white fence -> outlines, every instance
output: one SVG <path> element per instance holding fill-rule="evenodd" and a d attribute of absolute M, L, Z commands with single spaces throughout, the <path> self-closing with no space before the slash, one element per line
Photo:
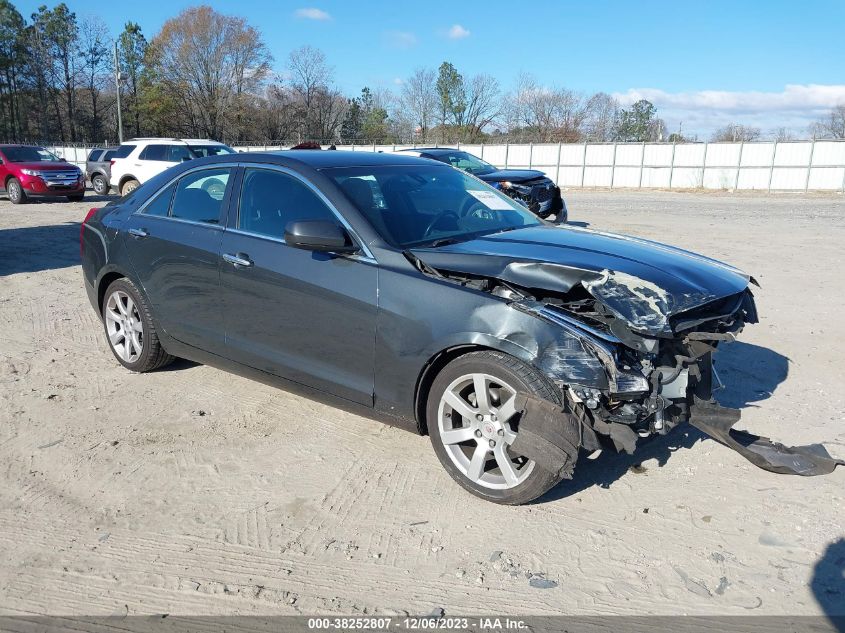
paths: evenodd
<path fill-rule="evenodd" d="M 787 191 L 845 191 L 845 141 L 818 141 L 723 143 L 512 144 L 448 145 L 470 152 L 501 168 L 543 170 L 562 187 L 640 188 Z M 412 145 L 347 145 L 336 147 L 340 150 L 389 152 L 416 146 Z M 71 162 L 83 165 L 88 149 L 56 147 L 52 148 Z M 251 145 L 236 147 L 240 151 L 260 151 L 280 149 L 284 146 Z"/>

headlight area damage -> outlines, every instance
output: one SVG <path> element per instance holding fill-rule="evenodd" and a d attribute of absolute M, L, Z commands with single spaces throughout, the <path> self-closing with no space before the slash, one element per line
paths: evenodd
<path fill-rule="evenodd" d="M 816 475 L 830 473 L 844 461 L 833 459 L 821 445 L 788 447 L 731 427 L 739 420 L 740 411 L 720 406 L 712 397 L 714 386 L 722 386 L 711 360 L 720 343 L 733 341 L 746 324 L 759 321 L 750 284 L 758 285 L 754 279 L 726 265 L 685 253 L 684 257 L 697 258 L 698 266 L 684 273 L 660 271 L 649 280 L 625 272 L 606 269 L 593 270 L 546 262 L 524 261 L 427 249 L 405 253 L 422 272 L 501 297 L 512 309 L 527 313 L 560 328 L 555 344 L 536 350 L 535 364 L 568 395 L 562 408 L 527 394 L 518 395 L 519 433 L 511 448 L 551 472 L 570 478 L 580 447 L 588 451 L 600 449 L 599 435 L 608 437 L 617 450 L 633 453 L 638 437 L 665 433 L 686 421 L 766 471 L 785 474 Z M 706 279 L 707 269 L 715 271 L 716 281 Z"/>

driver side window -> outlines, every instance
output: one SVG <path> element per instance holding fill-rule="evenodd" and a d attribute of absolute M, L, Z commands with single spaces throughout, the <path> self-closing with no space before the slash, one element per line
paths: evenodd
<path fill-rule="evenodd" d="M 243 231 L 280 239 L 284 236 L 285 228 L 289 222 L 303 220 L 325 220 L 336 221 L 335 215 L 317 194 L 298 179 L 288 174 L 272 170 L 251 168 L 245 171 L 241 194 L 238 221 L 238 228 Z"/>

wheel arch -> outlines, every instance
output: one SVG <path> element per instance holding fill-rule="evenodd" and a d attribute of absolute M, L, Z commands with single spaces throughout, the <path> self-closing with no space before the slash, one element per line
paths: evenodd
<path fill-rule="evenodd" d="M 127 278 L 128 276 L 121 271 L 117 270 L 110 270 L 101 276 L 97 284 L 97 306 L 100 313 L 102 314 L 104 300 L 106 291 L 111 283 L 121 278 Z"/>
<path fill-rule="evenodd" d="M 117 185 L 119 193 L 126 182 L 130 180 L 134 180 L 140 182 L 133 174 L 126 174 L 122 175 Z"/>
<path fill-rule="evenodd" d="M 513 342 L 490 336 L 478 336 L 477 340 L 460 343 L 454 343 L 431 355 L 421 370 L 417 379 L 414 396 L 414 410 L 418 432 L 422 435 L 428 434 L 428 428 L 426 412 L 426 405 L 431 386 L 438 374 L 450 363 L 460 357 L 473 352 L 484 351 L 495 351 L 513 356 L 533 366 L 534 359 L 526 349 L 517 345 Z"/>

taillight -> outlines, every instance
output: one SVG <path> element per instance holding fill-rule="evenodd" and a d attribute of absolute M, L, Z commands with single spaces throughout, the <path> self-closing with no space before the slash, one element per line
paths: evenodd
<path fill-rule="evenodd" d="M 115 162 L 114 158 L 113 160 L 112 158 L 110 161 L 110 166 L 113 166 Z"/>
<path fill-rule="evenodd" d="M 99 209 L 97 208 L 91 208 L 87 213 L 80 227 L 80 257 L 82 257 L 84 251 L 83 240 L 85 225 L 91 218 Z"/>

